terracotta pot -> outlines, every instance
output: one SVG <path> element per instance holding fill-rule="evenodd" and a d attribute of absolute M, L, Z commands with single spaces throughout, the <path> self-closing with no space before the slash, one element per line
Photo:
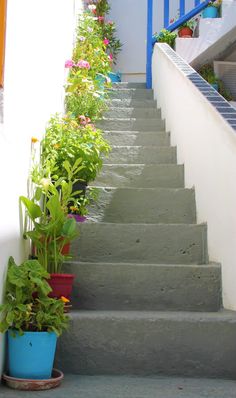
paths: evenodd
<path fill-rule="evenodd" d="M 193 31 L 188 27 L 182 27 L 184 28 L 180 28 L 178 32 L 178 36 L 182 38 L 191 38 L 193 35 Z"/>
<path fill-rule="evenodd" d="M 71 274 L 57 274 L 53 273 L 55 274 L 50 274 L 50 278 L 48 282 L 52 289 L 52 292 L 50 292 L 49 297 L 56 298 L 61 298 L 62 296 L 68 299 L 70 299 L 71 294 L 73 285 L 73 282 L 75 275 Z"/>

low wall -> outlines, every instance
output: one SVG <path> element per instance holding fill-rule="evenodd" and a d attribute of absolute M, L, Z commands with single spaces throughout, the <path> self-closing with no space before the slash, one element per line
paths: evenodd
<path fill-rule="evenodd" d="M 66 59 L 71 57 L 73 44 L 76 18 L 76 13 L 82 6 L 82 0 L 20 0 L 8 0 L 6 42 L 5 79 L 4 90 L 4 125 L 0 125 L 0 159 L 1 181 L 0 212 L 0 297 L 2 297 L 3 283 L 9 256 L 13 255 L 18 263 L 27 257 L 27 248 L 23 246 L 22 231 L 19 216 L 19 205 L 18 201 L 19 195 L 26 194 L 30 160 L 31 137 L 41 137 L 44 132 L 46 124 L 52 114 L 63 110 L 63 87 L 65 80 L 65 73 L 64 64 Z M 2 368 L 3 353 L 2 349 L 3 345 L 0 340 L 0 373 Z"/>
<path fill-rule="evenodd" d="M 185 163 L 185 183 L 188 188 L 194 186 L 196 191 L 197 217 L 198 223 L 207 222 L 208 226 L 208 244 L 210 261 L 220 262 L 222 266 L 223 290 L 223 302 L 225 308 L 236 310 L 236 291 L 235 287 L 236 273 L 236 131 L 236 111 L 166 44 L 156 44 L 154 49 L 153 62 L 153 86 L 158 105 L 162 110 L 162 114 L 166 121 L 167 131 L 171 132 L 171 145 L 177 145 L 178 163 Z"/>

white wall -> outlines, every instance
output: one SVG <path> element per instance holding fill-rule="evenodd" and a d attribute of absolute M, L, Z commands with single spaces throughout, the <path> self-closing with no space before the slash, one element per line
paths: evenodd
<path fill-rule="evenodd" d="M 220 53 L 223 51 L 235 41 L 235 30 L 232 29 L 236 26 L 236 0 L 223 0 L 222 7 L 222 18 L 208 19 L 210 18 L 200 19 L 199 28 L 199 38 L 187 39 L 176 38 L 176 52 L 189 63 L 196 67 L 219 57 Z"/>
<path fill-rule="evenodd" d="M 30 157 L 31 136 L 40 138 L 44 132 L 46 123 L 52 114 L 63 109 L 63 86 L 65 79 L 65 73 L 64 64 L 66 59 L 71 57 L 75 24 L 76 20 L 75 13 L 81 7 L 82 1 L 66 0 L 8 0 L 6 42 L 5 78 L 4 95 L 4 125 L 0 130 L 0 159 L 1 181 L 0 212 L 0 298 L 2 294 L 2 287 L 8 259 L 11 254 L 18 263 L 27 257 L 22 240 L 22 233 L 20 229 L 19 208 L 18 200 L 19 195 L 26 194 Z M 1 348 L 0 355 L 0 361 L 4 357 Z M 0 347 L 4 346 L 0 341 Z"/>
<path fill-rule="evenodd" d="M 118 36 L 123 44 L 122 50 L 119 56 L 117 65 L 115 69 L 123 73 L 123 80 L 141 81 L 145 81 L 146 65 L 146 35 L 147 13 L 147 0 L 110 0 L 111 8 L 110 18 L 116 22 L 118 31 Z M 160 31 L 163 27 L 164 0 L 153 0 L 154 8 L 153 16 L 154 31 Z M 179 0 L 170 0 L 170 19 L 176 16 L 179 5 Z M 194 0 L 186 0 L 186 11 L 190 10 L 194 4 Z"/>
<path fill-rule="evenodd" d="M 223 301 L 226 308 L 236 310 L 236 291 L 235 287 L 236 273 L 235 261 L 236 257 L 236 144 L 236 133 L 199 91 L 173 63 L 164 52 L 165 45 L 155 45 L 153 60 L 153 86 L 158 102 L 158 107 L 161 107 L 163 116 L 166 120 L 167 131 L 171 131 L 171 145 L 177 145 L 178 162 L 185 164 L 185 177 L 186 187 L 195 186 L 196 193 L 197 215 L 198 222 L 208 222 L 208 244 L 210 261 L 222 262 L 223 290 Z"/>

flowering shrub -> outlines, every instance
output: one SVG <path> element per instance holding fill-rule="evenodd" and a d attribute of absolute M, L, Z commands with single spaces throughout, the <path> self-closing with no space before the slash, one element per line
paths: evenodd
<path fill-rule="evenodd" d="M 64 162 L 67 160 L 71 167 L 73 166 L 77 159 L 81 159 L 81 164 L 73 178 L 87 183 L 95 179 L 97 172 L 102 168 L 102 160 L 101 156 L 108 153 L 110 148 L 108 143 L 103 137 L 101 130 L 95 128 L 91 121 L 83 115 L 80 115 L 76 120 L 70 113 L 62 117 L 58 115 L 52 117 L 46 130 L 46 134 L 44 139 L 42 142 L 42 165 L 43 165 L 44 170 L 50 161 L 50 168 L 55 170 L 54 174 L 57 174 L 57 179 L 65 176 Z"/>

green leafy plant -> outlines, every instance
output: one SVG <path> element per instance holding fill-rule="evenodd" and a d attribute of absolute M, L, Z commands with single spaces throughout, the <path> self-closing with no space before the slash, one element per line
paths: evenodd
<path fill-rule="evenodd" d="M 64 177 L 65 173 L 63 164 L 66 160 L 72 168 L 77 159 L 81 159 L 81 165 L 74 174 L 74 178 L 87 183 L 94 180 L 103 163 L 102 159 L 102 155 L 106 155 L 109 153 L 110 147 L 106 140 L 103 137 L 102 131 L 96 128 L 93 124 L 85 122 L 85 124 L 78 124 L 79 121 L 74 118 L 70 115 L 66 115 L 62 119 L 59 115 L 55 115 L 50 121 L 44 138 L 42 142 L 42 164 L 44 169 L 44 164 L 48 162 L 48 160 L 53 163 L 58 177 Z M 80 119 L 85 120 L 83 114 Z"/>
<path fill-rule="evenodd" d="M 27 331 L 43 331 L 54 332 L 59 336 L 68 326 L 69 319 L 64 313 L 64 305 L 63 301 L 50 298 L 47 296 L 51 289 L 47 282 L 47 280 L 50 276 L 37 260 L 30 260 L 24 261 L 21 265 L 17 265 L 12 257 L 9 258 L 4 305 L 0 306 L 1 317 L 0 320 L 0 330 L 2 333 L 10 329 L 17 331 L 21 334 Z"/>
<path fill-rule="evenodd" d="M 177 36 L 177 34 L 173 32 L 171 32 L 163 28 L 159 34 L 155 33 L 154 36 L 156 38 L 157 42 L 163 43 L 167 43 L 169 45 L 173 48 L 175 43 L 175 40 Z"/>
<path fill-rule="evenodd" d="M 50 273 L 60 273 L 65 257 L 63 254 L 63 247 L 77 236 L 76 221 L 72 218 L 68 218 L 61 201 L 59 192 L 49 179 L 43 179 L 42 183 L 42 187 L 37 187 L 34 197 L 30 199 L 24 196 L 20 196 L 20 200 L 26 208 L 25 237 L 31 240 L 33 247 L 33 253 L 37 258 L 40 264 Z"/>
<path fill-rule="evenodd" d="M 217 77 L 214 72 L 214 69 L 212 64 L 204 64 L 198 71 L 198 73 L 210 84 L 217 84 L 218 86 L 218 92 L 228 101 L 232 101 L 233 99 L 232 95 L 228 89 L 225 86 L 222 80 Z"/>
<path fill-rule="evenodd" d="M 222 2 L 222 0 L 217 0 L 215 1 L 210 1 L 208 5 L 208 7 L 214 7 L 219 8 L 221 6 Z"/>

